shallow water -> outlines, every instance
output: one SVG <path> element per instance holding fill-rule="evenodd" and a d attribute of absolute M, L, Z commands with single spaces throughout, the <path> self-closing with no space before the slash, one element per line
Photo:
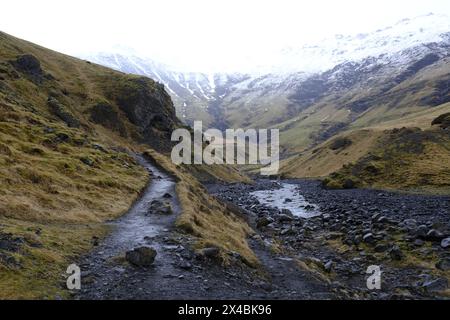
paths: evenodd
<path fill-rule="evenodd" d="M 294 216 L 304 218 L 309 218 L 317 216 L 321 214 L 317 206 L 306 201 L 297 189 L 297 185 L 289 183 L 281 183 L 281 188 L 274 190 L 263 190 L 252 192 L 251 195 L 257 198 L 260 203 L 272 208 L 276 208 L 280 210 L 285 209 L 290 210 Z M 287 201 L 288 199 L 292 201 Z"/>

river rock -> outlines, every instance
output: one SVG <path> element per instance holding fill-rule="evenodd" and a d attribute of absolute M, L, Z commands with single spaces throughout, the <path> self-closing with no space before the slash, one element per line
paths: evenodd
<path fill-rule="evenodd" d="M 289 222 L 293 221 L 293 217 L 291 215 L 284 213 L 283 214 L 279 214 L 277 217 L 277 220 L 281 223 L 285 222 Z M 285 208 L 283 211 L 283 213 L 285 209 L 286 210 Z M 289 212 L 290 214 L 290 211 Z"/>
<path fill-rule="evenodd" d="M 220 252 L 219 248 L 215 247 L 209 247 L 201 250 L 201 254 L 205 257 L 210 258 L 217 258 L 219 256 Z"/>
<path fill-rule="evenodd" d="M 439 260 L 436 264 L 436 268 L 443 271 L 449 271 L 450 269 L 450 258 L 446 258 Z"/>
<path fill-rule="evenodd" d="M 257 228 L 260 229 L 267 226 L 273 222 L 273 220 L 268 217 L 263 216 L 263 217 L 260 218 L 256 220 Z"/>
<path fill-rule="evenodd" d="M 171 215 L 173 212 L 172 207 L 169 203 L 158 200 L 154 200 L 151 204 L 150 209 L 152 213 L 160 215 Z"/>
<path fill-rule="evenodd" d="M 420 238 L 425 238 L 428 232 L 428 227 L 424 225 L 420 225 L 415 229 L 413 233 L 415 237 Z"/>
<path fill-rule="evenodd" d="M 292 216 L 292 212 L 288 209 L 282 209 L 280 215 Z"/>
<path fill-rule="evenodd" d="M 127 261 L 133 265 L 140 267 L 150 267 L 153 263 L 157 254 L 156 250 L 150 247 L 140 247 L 127 252 L 126 253 L 125 257 Z"/>
<path fill-rule="evenodd" d="M 444 278 L 439 278 L 434 280 L 428 281 L 426 281 L 422 286 L 427 292 L 431 293 L 443 291 L 447 289 L 448 287 L 448 280 Z"/>
<path fill-rule="evenodd" d="M 441 244 L 440 244 L 443 249 L 447 249 L 450 248 L 450 237 L 445 239 L 444 238 L 441 242 Z"/>
<path fill-rule="evenodd" d="M 426 236 L 426 240 L 433 241 L 440 241 L 445 238 L 445 235 L 444 235 L 439 231 L 435 229 L 431 229 L 427 234 Z"/>
<path fill-rule="evenodd" d="M 392 260 L 396 260 L 398 261 L 403 259 L 404 257 L 404 255 L 400 248 L 397 246 L 395 246 L 391 248 L 389 252 L 389 256 L 390 256 Z"/>
<path fill-rule="evenodd" d="M 334 263 L 332 262 L 334 261 L 329 260 L 331 261 L 326 262 L 324 265 L 324 270 L 328 273 L 330 273 L 332 271 Z"/>
<path fill-rule="evenodd" d="M 385 244 L 379 244 L 375 246 L 374 251 L 378 253 L 386 252 L 389 248 L 389 245 Z"/>
<path fill-rule="evenodd" d="M 375 239 L 372 233 L 368 233 L 363 236 L 363 242 L 371 244 L 375 243 Z"/>

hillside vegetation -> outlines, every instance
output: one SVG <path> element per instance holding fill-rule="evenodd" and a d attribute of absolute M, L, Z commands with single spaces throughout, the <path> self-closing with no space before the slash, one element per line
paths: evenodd
<path fill-rule="evenodd" d="M 0 298 L 54 298 L 66 296 L 64 273 L 68 265 L 75 262 L 78 256 L 92 247 L 107 231 L 104 222 L 124 214 L 149 180 L 147 172 L 137 164 L 131 154 L 151 147 L 155 156 L 170 151 L 170 136 L 173 129 L 182 125 L 175 115 L 172 101 L 162 85 L 148 78 L 128 75 L 48 50 L 0 32 Z M 195 235 L 201 227 L 206 242 L 210 240 L 222 248 L 241 252 L 250 264 L 256 261 L 246 245 L 246 236 L 249 231 L 245 224 L 235 219 L 224 206 L 209 199 L 198 199 L 202 206 L 195 208 L 195 214 L 201 216 L 213 212 L 214 221 L 203 220 L 209 223 L 189 230 Z M 211 179 L 219 178 L 224 181 L 237 180 L 250 181 L 231 169 L 209 168 L 204 172 L 197 167 L 198 175 Z M 195 178 L 189 174 L 189 180 L 181 182 L 180 198 L 184 199 L 185 189 L 194 188 L 190 193 L 196 197 L 206 197 Z M 206 201 L 214 206 L 211 210 L 203 206 Z M 185 213 L 180 219 L 185 219 L 189 213 Z"/>
<path fill-rule="evenodd" d="M 307 177 L 311 178 L 326 177 L 323 183 L 326 188 L 353 188 L 357 187 L 404 190 L 422 192 L 442 193 L 446 194 L 450 193 L 450 136 L 446 127 L 446 117 L 440 116 L 434 121 L 435 125 L 431 126 L 431 120 L 426 129 L 415 127 L 405 127 L 390 129 L 367 129 L 351 131 L 332 138 L 315 148 L 298 156 L 287 159 L 282 165 L 282 175 L 289 178 L 300 177 Z"/>

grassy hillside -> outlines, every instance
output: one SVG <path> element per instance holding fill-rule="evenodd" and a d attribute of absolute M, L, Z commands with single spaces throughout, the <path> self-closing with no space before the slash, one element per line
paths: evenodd
<path fill-rule="evenodd" d="M 344 188 L 363 187 L 387 189 L 397 189 L 422 192 L 443 193 L 450 193 L 450 136 L 445 124 L 445 117 L 436 117 L 442 120 L 431 127 L 433 120 L 429 120 L 425 128 L 412 127 L 390 128 L 390 124 L 380 127 L 349 131 L 332 138 L 317 147 L 286 160 L 282 164 L 282 175 L 289 178 L 308 177 L 312 178 L 327 177 L 324 181 L 324 185 L 329 188 Z M 405 119 L 401 124 L 422 122 Z M 448 108 L 448 104 L 439 110 Z"/>
<path fill-rule="evenodd" d="M 170 136 L 173 129 L 180 126 L 171 101 L 163 86 L 147 78 L 128 75 L 57 53 L 0 32 L 0 298 L 53 298 L 66 296 L 64 273 L 68 265 L 76 261 L 77 256 L 90 249 L 95 241 L 107 233 L 104 222 L 124 214 L 150 178 L 145 170 L 139 166 L 129 154 L 130 150 L 138 152 L 152 147 L 156 155 L 170 151 Z M 226 223 L 232 218 L 226 208 L 218 204 L 214 209 L 215 222 L 222 227 L 204 239 L 213 239 L 221 247 L 240 251 L 251 262 L 255 261 L 245 242 L 246 235 L 249 231 L 243 222 Z M 222 168 L 206 168 L 208 179 L 218 177 L 225 181 L 245 178 L 234 171 L 227 171 Z M 199 188 L 197 180 L 190 175 L 185 187 Z M 199 207 L 195 214 L 208 214 L 210 209 Z M 226 234 L 234 234 L 232 241 L 221 237 Z M 195 189 L 195 196 L 206 196 Z M 199 167 L 199 175 L 206 175 Z"/>
<path fill-rule="evenodd" d="M 385 131 L 378 139 L 376 143 L 369 152 L 355 162 L 347 164 L 324 180 L 324 186 L 330 188 L 363 187 L 390 189 L 450 194 L 450 136 L 446 130 L 438 129 L 422 130 L 418 128 L 402 128 Z"/>

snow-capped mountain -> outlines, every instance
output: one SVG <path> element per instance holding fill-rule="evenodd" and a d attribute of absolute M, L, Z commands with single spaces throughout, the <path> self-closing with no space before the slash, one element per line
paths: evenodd
<path fill-rule="evenodd" d="M 377 57 L 382 55 L 389 56 L 396 55 L 398 52 L 427 43 L 438 43 L 445 40 L 445 34 L 450 32 L 450 17 L 445 15 L 437 15 L 430 13 L 431 14 L 416 17 L 411 19 L 403 19 L 394 25 L 380 29 L 370 33 L 361 33 L 353 35 L 337 35 L 321 40 L 316 43 L 311 43 L 294 47 L 287 47 L 282 50 L 279 55 L 279 60 L 275 65 L 275 71 L 289 73 L 296 70 L 308 72 L 322 72 L 332 68 L 337 65 L 349 61 L 360 61 L 368 57 Z"/>
<path fill-rule="evenodd" d="M 356 86 L 364 87 L 362 80 L 366 84 L 388 81 L 401 82 L 422 68 L 448 56 L 450 44 L 450 18 L 446 16 L 431 14 L 410 19 L 405 19 L 392 26 L 377 30 L 371 33 L 351 35 L 337 35 L 314 44 L 286 48 L 280 52 L 278 60 L 265 72 L 246 74 L 209 74 L 193 72 L 180 72 L 130 51 L 122 50 L 85 55 L 83 58 L 124 72 L 148 76 L 164 84 L 172 97 L 179 117 L 189 124 L 196 120 L 203 120 L 208 125 L 213 125 L 219 128 L 229 126 L 265 126 L 283 122 L 293 116 L 301 109 L 306 107 L 325 93 L 333 93 Z M 366 90 L 372 90 L 369 84 Z"/>

